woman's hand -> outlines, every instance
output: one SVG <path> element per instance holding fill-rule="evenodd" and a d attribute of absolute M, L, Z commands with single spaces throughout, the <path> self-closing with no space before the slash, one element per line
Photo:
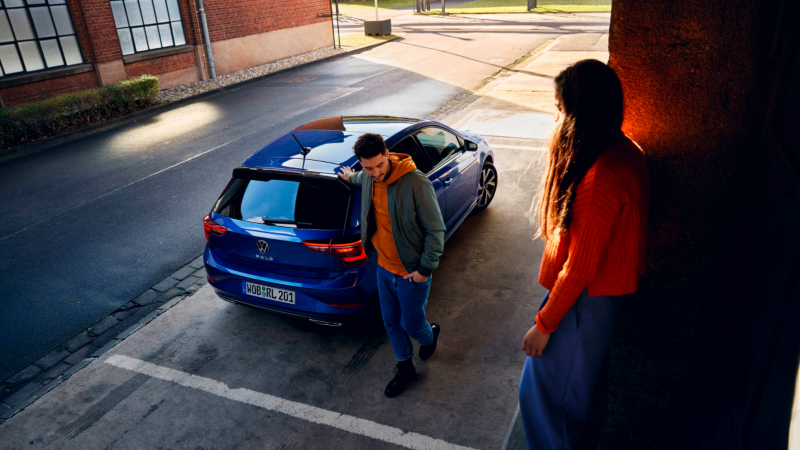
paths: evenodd
<path fill-rule="evenodd" d="M 535 324 L 526 334 L 522 343 L 522 349 L 528 356 L 535 357 L 542 356 L 544 350 L 550 338 L 550 334 L 542 333 Z"/>

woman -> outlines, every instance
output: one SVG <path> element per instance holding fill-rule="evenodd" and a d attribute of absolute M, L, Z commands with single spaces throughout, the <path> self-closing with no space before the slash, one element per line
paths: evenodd
<path fill-rule="evenodd" d="M 538 203 L 539 234 L 546 240 L 538 282 L 549 290 L 530 329 L 523 339 L 522 348 L 527 355 L 520 384 L 519 398 L 521 415 L 529 448 L 539 450 L 551 449 L 596 448 L 604 409 L 605 377 L 598 385 L 598 377 L 608 370 L 605 362 L 610 338 L 624 295 L 637 291 L 639 276 L 644 273 L 646 224 L 649 195 L 649 179 L 642 150 L 622 133 L 623 99 L 620 81 L 611 68 L 597 60 L 582 60 L 562 71 L 555 79 L 555 100 L 558 110 L 557 125 L 549 144 L 549 160 Z"/>

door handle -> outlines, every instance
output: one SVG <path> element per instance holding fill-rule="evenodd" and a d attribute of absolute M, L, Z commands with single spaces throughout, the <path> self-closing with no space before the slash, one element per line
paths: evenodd
<path fill-rule="evenodd" d="M 447 186 L 451 185 L 451 184 L 453 180 L 452 178 L 446 178 L 444 182 L 445 185 Z"/>

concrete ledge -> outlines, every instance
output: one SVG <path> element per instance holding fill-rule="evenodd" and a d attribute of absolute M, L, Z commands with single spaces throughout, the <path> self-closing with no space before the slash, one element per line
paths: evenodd
<path fill-rule="evenodd" d="M 182 46 L 165 48 L 163 49 L 153 50 L 141 53 L 137 53 L 132 55 L 123 56 L 123 62 L 127 64 L 174 55 L 189 52 L 194 50 L 194 46 L 190 45 L 184 45 Z"/>
<path fill-rule="evenodd" d="M 0 89 L 15 86 L 22 85 L 45 80 L 73 75 L 91 71 L 93 70 L 93 66 L 90 64 L 82 64 L 80 65 L 60 68 L 27 74 L 0 78 Z"/>
<path fill-rule="evenodd" d="M 330 22 L 326 21 L 308 25 L 217 41 L 211 43 L 215 63 L 216 75 L 220 76 L 251 68 L 332 45 Z"/>

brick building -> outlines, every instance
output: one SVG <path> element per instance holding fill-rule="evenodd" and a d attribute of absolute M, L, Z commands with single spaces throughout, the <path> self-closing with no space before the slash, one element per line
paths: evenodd
<path fill-rule="evenodd" d="M 0 0 L 0 99 L 5 108 L 108 84 L 130 77 L 146 74 L 157 76 L 162 89 L 210 77 L 197 0 Z M 204 0 L 204 4 L 215 67 L 218 76 L 332 45 L 333 39 L 327 0 Z"/>

